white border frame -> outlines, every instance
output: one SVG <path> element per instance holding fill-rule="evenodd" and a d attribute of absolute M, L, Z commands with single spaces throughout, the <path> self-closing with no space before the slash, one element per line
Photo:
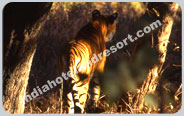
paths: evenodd
<path fill-rule="evenodd" d="M 74 0 L 0 0 L 0 40 L 1 38 L 0 45 L 0 55 L 1 53 L 0 62 L 0 78 L 1 76 L 0 83 L 0 87 L 1 85 L 0 92 L 0 110 L 0 114 L 4 116 L 8 116 L 12 115 L 4 110 L 2 100 L 2 80 L 3 62 L 2 63 L 3 55 L 3 50 L 2 52 L 3 46 L 2 48 L 3 42 L 3 34 L 2 36 L 3 30 L 3 24 L 2 20 L 3 16 L 3 10 L 6 5 L 11 2 L 175 2 L 179 4 L 182 10 L 182 15 L 183 17 L 184 13 L 183 11 L 184 5 L 184 1 L 182 0 L 148 0 L 114 0 L 76 0 L 78 1 Z M 99 116 L 106 115 L 116 116 L 125 115 L 130 115 L 128 116 L 137 115 L 148 115 L 146 114 L 12 114 L 16 116 L 21 115 L 25 115 L 29 116 L 34 115 L 45 115 L 43 116 L 50 115 L 58 115 L 56 116 L 65 115 L 74 115 L 78 116 L 83 115 L 101 115 Z M 184 89 L 182 89 L 182 106 L 180 110 L 176 113 L 172 114 L 148 114 L 152 116 L 162 115 L 165 116 L 172 115 L 183 116 L 184 114 L 184 105 L 183 107 L 184 102 L 183 97 L 184 99 Z M 184 30 L 183 29 L 184 26 L 183 21 L 184 21 L 183 18 L 182 16 L 182 38 L 183 39 Z M 184 83 L 183 82 L 184 76 L 183 78 L 184 69 L 182 68 L 182 87 Z M 184 46 L 184 41 L 182 41 L 182 52 L 183 54 Z M 184 58 L 182 56 L 182 67 L 183 67 Z"/>

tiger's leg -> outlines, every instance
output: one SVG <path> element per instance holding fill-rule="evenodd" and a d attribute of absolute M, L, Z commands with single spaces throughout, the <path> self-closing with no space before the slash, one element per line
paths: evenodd
<path fill-rule="evenodd" d="M 72 93 L 74 102 L 74 113 L 83 113 L 82 109 L 83 109 L 79 102 L 79 94 L 78 93 L 79 89 L 76 82 L 74 81 L 72 81 L 72 87 L 73 85 L 72 89 Z"/>
<path fill-rule="evenodd" d="M 72 87 L 71 93 L 70 91 L 68 91 L 67 92 L 65 100 L 66 98 L 66 113 L 72 114 L 75 113 L 84 113 L 85 109 L 86 99 L 87 101 L 87 96 L 89 85 L 88 83 L 82 84 L 84 83 L 72 81 L 71 83 Z M 67 89 L 69 90 L 69 88 Z"/>
<path fill-rule="evenodd" d="M 63 106 L 64 113 L 72 114 L 77 113 L 81 113 L 82 106 L 79 104 L 79 100 L 78 89 L 76 82 L 73 78 L 71 78 L 69 79 L 62 84 L 64 84 L 63 99 L 63 103 L 64 101 Z"/>
<path fill-rule="evenodd" d="M 106 62 L 106 58 L 103 54 L 101 61 L 97 66 L 96 70 L 95 70 L 92 78 L 90 82 L 90 86 L 91 92 L 90 90 L 91 95 L 90 93 L 91 96 L 90 101 L 93 106 L 94 103 L 95 107 L 99 107 L 98 106 L 100 95 L 100 82 L 99 78 L 101 77 L 104 70 L 105 62 Z"/>
<path fill-rule="evenodd" d="M 79 81 L 77 82 L 73 82 L 73 90 L 72 90 L 73 92 L 74 106 L 75 113 L 84 113 L 85 111 L 85 106 L 87 98 L 87 95 L 89 86 L 89 82 L 87 81 L 88 82 L 84 81 Z"/>
<path fill-rule="evenodd" d="M 64 81 L 63 86 L 63 108 L 64 112 L 62 113 L 66 113 L 73 114 L 74 112 L 74 102 L 72 92 L 72 87 L 70 83 L 71 83 L 71 80 L 66 80 L 68 81 Z"/>
<path fill-rule="evenodd" d="M 95 105 L 93 106 L 98 107 L 99 100 L 100 96 L 100 87 L 99 78 L 95 76 L 94 76 L 90 82 L 90 105 Z"/>
<path fill-rule="evenodd" d="M 74 103 L 72 93 L 71 92 L 67 94 L 67 102 L 68 106 L 67 109 L 67 113 L 72 114 L 74 113 Z"/>
<path fill-rule="evenodd" d="M 81 105 L 83 109 L 81 110 L 85 111 L 86 103 L 88 94 L 89 86 L 89 79 L 88 79 L 84 81 L 83 82 L 78 84 L 79 90 L 78 94 L 79 92 L 79 102 Z"/>

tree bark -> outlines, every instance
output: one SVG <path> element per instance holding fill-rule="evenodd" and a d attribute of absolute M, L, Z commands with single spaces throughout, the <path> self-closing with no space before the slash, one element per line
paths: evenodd
<path fill-rule="evenodd" d="M 9 3 L 5 8 L 3 15 L 4 22 L 2 23 L 4 24 L 3 31 L 4 29 L 3 36 L 3 45 L 4 43 L 3 60 L 3 105 L 6 111 L 10 113 L 24 113 L 24 108 L 26 92 L 29 76 L 30 71 L 33 58 L 37 45 L 37 39 L 46 20 L 46 17 L 51 6 L 51 3 Z"/>
<path fill-rule="evenodd" d="M 157 36 L 156 41 L 157 43 L 155 47 L 158 53 L 158 59 L 159 63 L 154 65 L 153 68 L 149 69 L 146 79 L 143 83 L 141 87 L 138 91 L 135 97 L 134 105 L 134 109 L 136 109 L 136 113 L 139 113 L 143 108 L 144 100 L 144 96 L 145 98 L 146 94 L 154 94 L 155 91 L 158 84 L 158 79 L 162 69 L 163 65 L 164 64 L 167 52 L 167 47 L 173 24 L 175 15 L 176 15 L 177 10 L 179 6 L 179 5 L 175 3 L 171 3 L 168 5 L 168 9 L 164 14 L 162 18 L 161 17 L 162 26 L 156 33 Z M 161 7 L 160 9 L 162 9 Z"/>

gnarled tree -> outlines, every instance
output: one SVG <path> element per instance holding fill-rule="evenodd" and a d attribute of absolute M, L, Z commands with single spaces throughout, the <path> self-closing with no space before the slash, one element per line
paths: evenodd
<path fill-rule="evenodd" d="M 155 7 L 160 10 L 161 10 L 161 14 L 160 21 L 162 22 L 162 26 L 153 34 L 156 35 L 155 40 L 155 45 L 154 47 L 156 48 L 158 55 L 158 63 L 154 65 L 151 69 L 149 69 L 146 79 L 143 83 L 141 87 L 137 93 L 135 97 L 134 105 L 134 109 L 136 109 L 136 112 L 134 113 L 139 113 L 143 108 L 144 101 L 144 97 L 148 94 L 154 94 L 155 91 L 158 84 L 158 80 L 161 73 L 162 68 L 164 64 L 167 52 L 167 48 L 169 41 L 169 39 L 171 32 L 174 20 L 174 18 L 177 12 L 179 5 L 176 3 L 169 3 L 163 7 L 163 5 L 159 5 L 159 3 L 148 3 L 153 7 L 151 8 Z M 162 8 L 167 8 L 165 9 Z"/>
<path fill-rule="evenodd" d="M 3 17 L 3 49 L 3 101 L 3 105 L 6 111 L 12 113 L 23 113 L 24 111 L 25 98 L 27 85 L 28 83 L 28 79 L 34 54 L 37 46 L 37 39 L 42 28 L 45 22 L 47 14 L 51 7 L 52 3 L 10 3 L 4 8 Z"/>

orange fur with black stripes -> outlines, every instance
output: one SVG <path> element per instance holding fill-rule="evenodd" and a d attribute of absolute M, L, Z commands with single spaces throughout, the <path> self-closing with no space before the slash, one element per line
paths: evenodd
<path fill-rule="evenodd" d="M 111 40 L 116 30 L 116 25 L 117 13 L 115 13 L 111 15 L 102 15 L 98 10 L 94 10 L 92 13 L 92 17 L 91 21 L 82 28 L 80 30 L 77 35 L 75 39 L 69 42 L 69 43 L 64 49 L 58 59 L 58 67 L 60 74 L 64 71 L 64 72 L 68 71 L 72 72 L 70 76 L 72 78 L 68 78 L 65 82 L 64 80 L 63 93 L 63 101 L 64 99 L 63 107 L 64 107 L 66 111 L 64 112 L 69 113 L 85 113 L 85 109 L 88 91 L 90 82 L 93 81 L 93 75 L 94 71 L 98 72 L 99 73 L 103 73 L 104 68 L 106 60 L 106 59 L 105 55 L 101 54 L 101 59 L 99 62 L 95 63 L 91 63 L 90 61 L 94 54 L 98 54 L 103 53 L 104 50 L 106 50 L 105 42 L 107 42 Z M 94 93 L 95 95 L 93 96 L 95 101 L 94 103 L 98 101 L 99 96 L 100 92 L 99 83 L 95 80 L 99 80 L 95 78 L 94 84 L 95 82 L 96 86 L 94 89 Z"/>

